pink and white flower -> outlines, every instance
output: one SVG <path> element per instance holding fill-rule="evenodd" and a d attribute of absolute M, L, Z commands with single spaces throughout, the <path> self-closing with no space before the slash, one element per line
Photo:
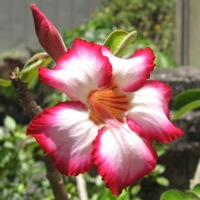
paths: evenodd
<path fill-rule="evenodd" d="M 153 140 L 164 143 L 168 142 L 182 135 L 183 131 L 173 125 L 169 118 L 169 111 L 168 104 L 171 97 L 171 91 L 170 87 L 158 81 L 148 80 L 150 73 L 154 68 L 154 61 L 155 57 L 153 51 L 149 48 L 141 49 L 137 51 L 128 59 L 122 59 L 115 57 L 106 47 L 79 39 L 75 39 L 74 44 L 71 48 L 57 59 L 56 65 L 53 70 L 42 67 L 39 68 L 39 77 L 42 82 L 51 86 L 61 91 L 70 97 L 72 101 L 62 102 L 50 108 L 46 108 L 43 112 L 34 117 L 27 130 L 27 134 L 34 137 L 46 153 L 55 163 L 56 168 L 62 173 L 68 176 L 73 176 L 90 171 L 95 165 L 105 183 L 112 193 L 118 196 L 124 188 L 133 184 L 147 174 L 154 170 L 156 163 L 157 155 L 151 143 Z"/>

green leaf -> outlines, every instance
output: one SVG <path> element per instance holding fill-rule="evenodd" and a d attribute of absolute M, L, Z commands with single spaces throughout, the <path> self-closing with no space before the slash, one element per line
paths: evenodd
<path fill-rule="evenodd" d="M 164 192 L 161 196 L 160 200 L 199 200 L 199 199 L 195 194 L 191 193 L 186 193 L 176 190 L 171 190 Z"/>
<path fill-rule="evenodd" d="M 161 177 L 156 177 L 156 181 L 158 184 L 166 187 L 169 186 L 169 180 L 167 178 L 160 176 Z"/>
<path fill-rule="evenodd" d="M 14 149 L 14 147 L 15 147 L 13 142 L 7 141 L 5 141 L 4 144 L 4 148 L 9 149 Z"/>
<path fill-rule="evenodd" d="M 126 51 L 127 50 L 129 45 L 135 40 L 137 33 L 136 31 L 133 31 L 129 33 L 125 31 L 121 30 L 117 30 L 115 31 L 114 31 L 109 35 L 105 41 L 104 46 L 106 46 L 111 50 L 113 54 L 119 57 L 123 56 L 123 55 Z"/>
<path fill-rule="evenodd" d="M 14 131 L 17 125 L 15 121 L 11 116 L 7 115 L 4 120 L 4 124 L 6 128 L 7 128 L 11 131 Z"/>
<path fill-rule="evenodd" d="M 0 78 L 0 86 L 4 87 L 8 87 L 11 86 L 11 81 L 9 80 L 5 80 Z"/>
<path fill-rule="evenodd" d="M 165 53 L 160 52 L 156 52 L 156 59 L 155 63 L 156 61 L 156 66 L 164 68 L 168 68 L 169 67 L 169 63 L 167 57 L 163 54 Z"/>
<path fill-rule="evenodd" d="M 141 185 L 137 184 L 135 185 L 131 188 L 131 194 L 135 195 L 134 196 L 138 194 L 139 193 L 141 189 Z"/>
<path fill-rule="evenodd" d="M 200 197 L 200 184 L 198 184 L 194 186 L 192 190 L 193 191 Z"/>
<path fill-rule="evenodd" d="M 173 117 L 173 120 L 177 120 L 178 119 L 187 112 L 200 107 L 200 100 L 195 100 L 197 101 L 194 101 L 190 103 L 187 104 L 177 111 L 175 113 Z"/>
<path fill-rule="evenodd" d="M 151 174 L 151 176 L 157 177 L 158 176 L 164 172 L 165 170 L 165 166 L 158 164 L 157 164 L 155 169 Z"/>
<path fill-rule="evenodd" d="M 192 197 L 190 200 L 200 200 L 200 199 L 197 193 L 191 190 L 187 190 L 184 192 Z"/>
<path fill-rule="evenodd" d="M 192 101 L 200 100 L 200 89 L 191 89 L 186 91 L 185 91 L 176 96 L 176 97 L 173 104 L 173 108 L 174 110 L 178 110 L 189 103 L 194 102 Z"/>
<path fill-rule="evenodd" d="M 24 68 L 20 71 L 19 76 L 22 81 L 27 82 L 29 86 L 31 85 L 33 81 L 38 75 L 38 67 L 42 65 L 43 66 L 47 66 L 52 60 L 46 53 L 42 52 L 43 53 L 39 53 L 32 57 L 27 63 Z"/>

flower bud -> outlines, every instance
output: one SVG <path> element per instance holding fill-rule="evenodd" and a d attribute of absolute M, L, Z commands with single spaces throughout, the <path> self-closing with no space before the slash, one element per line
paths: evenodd
<path fill-rule="evenodd" d="M 54 26 L 46 17 L 38 8 L 36 5 L 37 4 L 31 4 L 30 7 L 31 8 L 34 20 L 36 34 L 38 37 L 39 41 L 42 46 L 53 60 L 55 61 L 67 51 L 67 50 L 62 39 L 60 34 L 56 28 Z"/>

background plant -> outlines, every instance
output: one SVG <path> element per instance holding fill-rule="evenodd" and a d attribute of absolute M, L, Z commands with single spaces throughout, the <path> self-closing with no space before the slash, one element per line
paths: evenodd
<path fill-rule="evenodd" d="M 97 12 L 93 14 L 92 19 L 88 22 L 70 31 L 64 31 L 63 36 L 65 43 L 69 46 L 71 45 L 74 38 L 78 37 L 101 44 L 104 42 L 108 34 L 114 30 L 121 29 L 130 32 L 134 30 L 138 31 L 137 39 L 134 44 L 129 47 L 131 52 L 139 48 L 143 48 L 149 46 L 153 49 L 156 54 L 156 61 L 157 67 L 167 68 L 177 66 L 173 58 L 173 52 L 172 50 L 173 46 L 174 36 L 175 0 L 154 0 L 150 1 L 146 0 L 115 0 L 109 1 L 103 0 L 101 8 Z M 127 52 L 127 56 L 131 53 Z"/>

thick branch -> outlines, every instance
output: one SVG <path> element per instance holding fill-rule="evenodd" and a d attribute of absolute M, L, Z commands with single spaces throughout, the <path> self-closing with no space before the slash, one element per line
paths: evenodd
<path fill-rule="evenodd" d="M 19 96 L 19 98 L 22 103 L 23 107 L 30 118 L 31 119 L 37 114 L 41 112 L 42 111 L 41 109 L 36 103 L 33 99 L 32 96 L 29 91 L 27 83 L 20 81 L 20 80 L 14 72 L 13 71 L 10 75 L 10 77 L 12 84 L 16 90 Z M 54 165 L 49 156 L 45 156 L 43 160 L 44 160 L 45 165 L 47 173 L 47 175 L 46 175 L 50 183 L 54 196 L 56 200 L 69 200 L 68 194 L 65 187 L 62 176 L 61 175 L 56 169 L 54 166 Z"/>

